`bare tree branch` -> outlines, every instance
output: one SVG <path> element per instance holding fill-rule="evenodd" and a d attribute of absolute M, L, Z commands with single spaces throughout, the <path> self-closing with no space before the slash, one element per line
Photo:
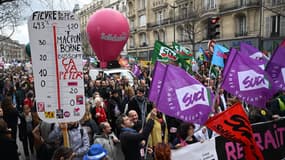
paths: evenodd
<path fill-rule="evenodd" d="M 0 0 L 0 5 L 6 3 L 7 2 L 11 2 L 15 0 Z"/>
<path fill-rule="evenodd" d="M 0 31 L 1 35 L 6 35 L 8 39 L 9 38 L 12 36 L 15 31 L 15 27 L 22 23 L 23 17 L 23 13 L 25 9 L 25 7 L 27 7 L 29 6 L 31 2 L 30 1 L 32 0 L 0 0 Z M 6 39 L 0 39 L 0 41 L 4 40 Z"/>

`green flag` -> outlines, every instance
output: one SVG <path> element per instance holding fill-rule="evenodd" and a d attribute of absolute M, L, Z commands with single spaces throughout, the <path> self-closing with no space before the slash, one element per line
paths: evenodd
<path fill-rule="evenodd" d="M 183 67 L 181 68 L 187 69 L 185 68 L 190 68 L 191 71 L 192 64 L 193 65 L 197 65 L 197 62 L 194 57 L 189 48 L 187 48 L 175 42 L 173 42 L 173 47 L 176 52 L 180 54 L 179 55 L 180 59 L 184 59 L 183 60 L 179 60 L 181 64 L 184 64 L 181 66 L 185 66 Z"/>
<path fill-rule="evenodd" d="M 173 44 L 173 47 L 175 51 L 181 55 L 184 55 L 193 57 L 193 55 L 190 50 L 190 49 L 180 45 L 181 44 L 179 44 L 175 42 L 171 43 Z"/>
<path fill-rule="evenodd" d="M 169 63 L 171 61 L 176 62 L 178 60 L 178 56 L 177 56 L 178 54 L 168 46 L 162 42 L 161 42 L 157 40 L 158 41 L 155 41 L 154 47 L 154 51 L 152 55 L 152 61 L 153 65 L 156 61 L 164 62 L 165 63 Z"/>

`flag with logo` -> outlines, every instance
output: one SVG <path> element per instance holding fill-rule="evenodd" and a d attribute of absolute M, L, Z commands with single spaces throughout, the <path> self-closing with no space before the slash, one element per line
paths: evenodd
<path fill-rule="evenodd" d="M 187 71 L 191 73 L 193 71 L 193 67 L 194 67 L 194 71 L 197 64 L 197 63 L 194 57 L 189 48 L 187 48 L 175 42 L 173 42 L 173 47 L 175 52 L 178 53 L 178 61 L 177 61 L 179 66 L 186 70 Z"/>
<path fill-rule="evenodd" d="M 213 102 L 214 96 L 212 92 L 198 81 L 190 75 L 184 70 L 178 67 L 172 65 L 168 65 L 165 72 L 164 78 L 157 105 L 158 109 L 159 110 L 167 115 L 180 119 L 184 121 L 191 122 L 202 125 L 205 123 L 211 110 L 211 106 Z"/>
<path fill-rule="evenodd" d="M 227 57 L 226 53 L 230 52 L 228 51 L 230 50 L 221 45 L 217 44 L 214 45 L 214 50 L 212 58 L 212 64 L 223 68 L 224 66 L 224 59 L 228 58 Z"/>
<path fill-rule="evenodd" d="M 132 71 L 136 77 L 140 76 L 141 72 L 141 71 L 140 67 L 136 64 L 134 64 L 132 70 Z"/>
<path fill-rule="evenodd" d="M 247 115 L 244 110 L 241 104 L 242 103 L 236 103 L 225 111 L 211 118 L 207 121 L 205 125 L 222 136 L 231 141 L 241 143 L 244 147 L 245 155 L 245 159 L 248 160 L 262 160 L 264 159 L 262 154 L 254 139 L 253 132 L 250 122 Z"/>
<path fill-rule="evenodd" d="M 246 43 L 242 42 L 240 44 L 240 53 L 246 55 L 247 55 L 251 58 L 257 61 L 257 63 L 265 65 L 263 64 L 266 64 L 268 62 L 268 58 L 261 52 L 256 48 Z"/>
<path fill-rule="evenodd" d="M 161 63 L 157 61 L 155 64 L 153 77 L 151 85 L 149 92 L 149 100 L 155 103 L 157 103 L 157 102 L 160 92 L 162 85 L 163 80 L 164 78 L 166 67 L 166 65 Z"/>
<path fill-rule="evenodd" d="M 171 61 L 176 62 L 178 59 L 177 55 L 178 55 L 177 53 L 168 46 L 162 42 L 161 42 L 157 40 L 158 41 L 155 41 L 153 54 L 152 55 L 152 63 L 154 64 L 156 61 L 163 62 L 167 63 Z"/>
<path fill-rule="evenodd" d="M 272 56 L 266 67 L 266 72 L 269 74 L 273 81 L 274 88 L 276 88 L 276 90 L 285 90 L 285 62 L 284 64 L 285 56 L 285 39 L 275 51 Z"/>
<path fill-rule="evenodd" d="M 254 59 L 249 58 L 246 56 L 242 56 L 237 50 L 232 48 L 230 56 L 235 56 L 228 59 L 232 59 L 232 63 L 229 63 L 224 70 L 225 72 L 223 73 L 224 77 L 221 87 L 230 93 L 236 96 L 240 99 L 256 107 L 265 107 L 266 101 L 270 99 L 273 95 L 274 91 L 271 86 L 272 81 L 266 72 L 257 65 Z"/>
<path fill-rule="evenodd" d="M 193 57 L 193 55 L 190 50 L 190 49 L 180 45 L 181 44 L 179 44 L 175 42 L 171 43 L 173 44 L 173 47 L 175 51 L 181 55 L 185 55 L 188 56 Z"/>

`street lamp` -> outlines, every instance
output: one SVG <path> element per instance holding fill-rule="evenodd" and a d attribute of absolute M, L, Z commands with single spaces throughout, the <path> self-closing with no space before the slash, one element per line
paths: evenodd
<path fill-rule="evenodd" d="M 173 15 L 173 19 L 174 23 L 173 21 L 174 30 L 173 28 L 174 34 L 173 32 L 174 39 L 174 43 L 176 39 L 175 38 L 175 9 L 179 7 L 178 6 L 172 5 L 168 3 L 166 3 L 169 7 L 173 8 L 174 14 Z"/>

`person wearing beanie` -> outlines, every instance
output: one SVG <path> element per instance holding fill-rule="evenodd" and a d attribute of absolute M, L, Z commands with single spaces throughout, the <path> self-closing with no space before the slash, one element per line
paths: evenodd
<path fill-rule="evenodd" d="M 104 149 L 102 145 L 97 143 L 98 144 L 94 144 L 92 145 L 87 153 L 83 158 L 83 160 L 108 160 L 107 155 L 108 153 L 106 149 Z"/>

